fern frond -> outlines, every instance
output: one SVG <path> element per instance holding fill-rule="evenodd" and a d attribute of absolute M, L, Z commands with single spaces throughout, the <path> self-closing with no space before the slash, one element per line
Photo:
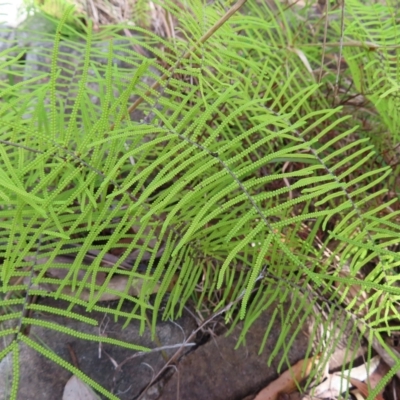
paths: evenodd
<path fill-rule="evenodd" d="M 125 325 L 136 319 L 143 333 L 148 312 L 154 332 L 160 310 L 164 319 L 179 317 L 189 299 L 200 306 L 208 297 L 216 310 L 226 310 L 225 317 L 234 326 L 240 319 L 244 320 L 241 343 L 254 320 L 274 304 L 292 301 L 286 316 L 278 305 L 266 330 L 265 342 L 277 318 L 283 327 L 269 361 L 281 353 L 282 367 L 302 322 L 312 317 L 327 330 L 339 331 L 320 363 L 326 364 L 347 324 L 356 319 L 359 324 L 350 333 L 360 342 L 365 334 L 375 339 L 391 332 L 399 315 L 392 303 L 399 301 L 399 257 L 393 248 L 399 239 L 397 199 L 388 197 L 387 180 L 393 172 L 389 165 L 373 165 L 377 147 L 346 112 L 346 106 L 332 106 L 324 91 L 333 74 L 318 82 L 310 68 L 322 59 L 320 46 L 308 47 L 296 41 L 310 39 L 303 26 L 298 16 L 278 5 L 278 14 L 250 0 L 244 14 L 234 15 L 209 37 L 208 33 L 221 19 L 222 8 L 193 2 L 184 11 L 169 1 L 164 7 L 181 21 L 181 36 L 169 41 L 135 27 L 137 34 L 146 33 L 146 40 L 136 37 L 120 39 L 114 26 L 95 34 L 89 27 L 77 43 L 60 36 L 67 16 L 63 18 L 54 37 L 44 37 L 46 44 L 39 52 L 48 61 L 47 72 L 15 84 L 5 83 L 1 85 L 0 122 L 0 255 L 5 259 L 1 267 L 2 291 L 25 291 L 26 299 L 0 300 L 3 307 L 21 306 L 2 318 L 43 327 L 85 340 L 99 341 L 143 352 L 142 346 L 80 332 L 36 317 L 26 317 L 25 310 L 61 315 L 90 324 L 96 322 L 73 311 L 74 304 L 90 310 L 105 310 L 97 303 L 107 294 L 119 300 L 115 309 L 106 311 L 125 319 Z M 393 45 L 396 37 L 392 31 L 385 36 L 363 22 L 369 10 L 352 0 L 346 15 L 346 35 L 365 35 L 350 40 L 366 41 L 367 34 Z M 358 63 L 383 54 L 366 54 L 365 47 L 343 47 L 359 92 L 363 84 L 374 90 L 376 63 L 368 64 L 366 82 L 361 82 Z M 0 332 L 5 335 L 17 334 L 17 339 L 76 374 L 75 368 L 13 329 Z M 28 298 L 35 295 L 68 301 L 67 309 L 49 308 L 39 304 L 28 304 Z M 16 67 L 11 74 L 16 79 L 21 72 L 11 51 L 5 51 L 0 72 Z M 151 49 L 155 42 L 165 47 L 163 53 L 153 46 L 154 59 L 132 52 L 131 45 Z M 378 110 L 393 93 L 388 88 L 370 97 Z M 362 306 L 347 296 L 355 286 L 368 295 Z M 111 284 L 117 275 L 126 278 L 117 291 Z M 140 291 L 135 298 L 131 290 L 136 279 L 142 280 Z M 123 301 L 132 304 L 132 313 L 122 311 Z M 382 116 L 379 126 L 396 129 Z M 313 329 L 308 354 L 319 331 Z M 391 63 L 382 79 L 391 82 L 385 74 L 394 74 Z M 85 381 L 98 390 L 99 386 L 89 378 Z M 131 120 L 128 109 L 140 115 Z M 69 255 L 69 263 L 57 258 Z M 117 253 L 109 264 L 104 260 Z M 17 362 L 18 352 L 10 348 Z M 35 62 L 27 70 L 35 71 Z"/>

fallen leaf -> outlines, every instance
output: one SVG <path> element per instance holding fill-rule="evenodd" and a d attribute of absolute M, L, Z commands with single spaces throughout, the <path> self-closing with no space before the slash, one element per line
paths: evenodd
<path fill-rule="evenodd" d="M 313 365 L 319 358 L 318 356 L 307 359 L 301 360 L 282 374 L 276 380 L 272 382 L 265 388 L 260 391 L 254 400 L 277 400 L 279 395 L 285 394 L 289 394 L 297 389 L 296 383 L 298 383 L 309 375 L 312 369 Z"/>
<path fill-rule="evenodd" d="M 375 388 L 382 379 L 386 376 L 390 369 L 386 363 L 382 360 L 381 361 L 377 368 L 368 378 L 368 384 L 372 387 L 370 388 Z"/>
<path fill-rule="evenodd" d="M 350 370 L 329 374 L 327 379 L 312 390 L 313 396 L 324 398 L 334 398 L 340 396 L 340 394 L 347 391 L 351 386 L 350 379 L 352 378 L 362 382 L 372 375 L 377 368 L 380 362 L 380 357 L 376 356 L 371 359 L 369 363 L 362 364 L 361 366 L 353 368 Z"/>
<path fill-rule="evenodd" d="M 369 394 L 369 389 L 367 384 L 358 380 L 351 378 L 350 377 L 350 382 L 352 386 L 356 387 L 363 396 L 364 398 L 368 398 Z M 383 396 L 380 394 L 378 394 L 375 398 L 375 400 L 384 400 Z"/>
<path fill-rule="evenodd" d="M 66 385 L 64 389 L 62 400 L 100 400 L 99 396 L 85 383 L 76 376 L 74 374 L 69 380 Z"/>
<path fill-rule="evenodd" d="M 390 368 L 381 360 L 377 368 L 367 379 L 368 385 L 365 383 L 355 379 L 351 378 L 350 381 L 352 385 L 356 387 L 361 394 L 366 398 L 369 396 L 368 384 L 373 390 L 385 376 L 389 372 Z M 383 400 L 383 388 L 382 391 L 376 396 L 375 400 Z M 353 391 L 350 393 L 354 393 Z"/>
<path fill-rule="evenodd" d="M 365 400 L 364 396 L 361 393 L 358 389 L 356 390 L 352 390 L 351 393 L 355 398 L 357 400 Z"/>

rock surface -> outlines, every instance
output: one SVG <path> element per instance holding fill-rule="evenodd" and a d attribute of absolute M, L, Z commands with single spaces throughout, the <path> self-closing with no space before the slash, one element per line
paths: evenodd
<path fill-rule="evenodd" d="M 237 326 L 233 333 L 229 337 L 221 336 L 210 340 L 205 344 L 187 355 L 178 365 L 177 372 L 166 384 L 160 399 L 165 400 L 185 399 L 198 400 L 208 399 L 213 400 L 241 400 L 248 396 L 250 398 L 269 383 L 278 377 L 277 369 L 281 359 L 281 353 L 276 356 L 269 367 L 267 361 L 276 344 L 281 330 L 279 320 L 275 320 L 271 333 L 267 339 L 264 352 L 260 355 L 258 354 L 261 343 L 273 312 L 270 308 L 260 316 L 252 326 L 246 336 L 246 345 L 235 349 L 241 326 Z M 305 357 L 309 339 L 302 332 L 294 340 L 288 355 L 288 361 L 291 365 Z M 287 342 L 291 339 L 295 329 L 291 329 L 287 337 Z M 290 307 L 286 304 L 283 312 Z"/>
<path fill-rule="evenodd" d="M 228 338 L 223 335 L 209 338 L 207 342 L 196 347 L 186 347 L 177 363 L 172 364 L 155 384 L 148 388 L 149 384 L 177 350 L 177 348 L 140 355 L 130 359 L 137 351 L 114 345 L 83 339 L 40 326 L 31 326 L 29 336 L 33 340 L 70 364 L 77 363 L 81 371 L 122 400 L 141 398 L 148 400 L 162 399 L 219 400 L 239 400 L 255 393 L 277 377 L 277 368 L 280 361 L 279 354 L 274 360 L 271 366 L 267 366 L 267 361 L 280 333 L 279 320 L 274 323 L 263 354 L 257 354 L 272 313 L 265 312 L 253 325 L 246 336 L 246 345 L 234 350 L 240 331 L 240 324 Z M 88 334 L 116 339 L 129 343 L 150 348 L 182 344 L 197 327 L 193 314 L 186 312 L 183 317 L 175 322 L 157 322 L 157 340 L 153 341 L 148 328 L 141 337 L 139 321 L 132 320 L 123 330 L 124 319 L 115 322 L 112 315 L 96 311 L 88 314 L 81 306 L 75 306 L 73 311 L 79 315 L 95 319 L 100 326 L 93 326 L 74 319 L 47 313 L 35 313 L 34 318 L 49 322 L 72 329 L 80 334 Z M 22 343 L 20 347 L 20 372 L 18 400 L 40 399 L 45 400 L 61 399 L 64 388 L 72 373 Z M 301 334 L 296 337 L 289 353 L 289 362 L 293 363 L 303 358 L 309 341 L 305 335 Z M 0 372 L 3 378 L 1 400 L 7 399 L 11 388 L 10 371 L 12 359 L 10 355 L 0 365 Z M 50 299 L 42 299 L 39 304 L 66 310 L 67 303 Z M 129 312 L 132 306 L 126 305 L 122 311 Z M 123 363 L 122 368 L 115 368 Z"/>

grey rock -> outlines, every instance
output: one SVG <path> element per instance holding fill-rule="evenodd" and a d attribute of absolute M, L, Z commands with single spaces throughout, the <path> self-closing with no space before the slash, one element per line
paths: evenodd
<path fill-rule="evenodd" d="M 235 348 L 242 327 L 240 323 L 229 337 L 218 336 L 184 357 L 177 366 L 177 371 L 165 385 L 159 400 L 174 400 L 178 398 L 178 392 L 181 400 L 239 400 L 256 393 L 279 376 L 277 368 L 281 360 L 281 351 L 274 359 L 271 366 L 267 366 L 267 361 L 276 343 L 281 330 L 280 322 L 277 318 L 274 323 L 266 343 L 264 352 L 259 355 L 259 348 L 273 312 L 273 306 L 258 318 L 251 327 L 246 336 L 246 345 Z M 291 365 L 304 358 L 308 345 L 308 337 L 301 331 L 295 338 L 288 355 L 288 361 Z M 296 327 L 292 327 L 288 334 L 286 343 L 292 339 Z M 290 305 L 285 303 L 283 313 L 289 310 Z"/>
<path fill-rule="evenodd" d="M 72 362 L 68 346 L 72 348 L 75 354 L 81 370 L 88 376 L 113 393 L 122 400 L 132 399 L 145 389 L 152 378 L 153 374 L 158 372 L 166 362 L 161 351 L 154 352 L 128 359 L 139 352 L 133 350 L 113 345 L 80 339 L 76 337 L 67 335 L 56 330 L 48 329 L 38 326 L 31 326 L 30 338 L 71 364 Z M 61 399 L 64 387 L 68 380 L 72 376 L 70 372 L 22 343 L 20 347 L 20 378 L 18 396 L 18 400 L 28 400 L 35 399 L 48 400 Z M 139 332 L 140 328 L 138 321 L 132 320 L 125 329 L 121 329 L 125 322 L 122 318 L 115 322 L 113 316 L 98 312 L 87 313 L 81 306 L 75 306 L 73 311 L 83 316 L 93 318 L 98 321 L 99 326 L 93 326 L 73 319 L 55 315 L 36 313 L 33 317 L 44 321 L 48 321 L 74 330 L 83 334 L 101 335 L 148 348 L 157 348 L 158 344 L 153 341 L 148 330 L 141 336 Z M 191 316 L 187 315 L 176 322 L 181 326 L 182 330 L 175 324 L 171 322 L 159 322 L 157 326 L 157 335 L 162 346 L 173 345 L 183 343 L 183 335 L 188 335 L 195 327 L 195 322 Z M 44 298 L 41 304 L 66 310 L 67 303 Z M 133 306 L 125 305 L 122 309 L 126 312 L 130 312 Z M 115 363 L 120 364 L 124 362 L 122 369 L 116 370 Z M 153 397 L 158 389 L 152 389 Z"/>

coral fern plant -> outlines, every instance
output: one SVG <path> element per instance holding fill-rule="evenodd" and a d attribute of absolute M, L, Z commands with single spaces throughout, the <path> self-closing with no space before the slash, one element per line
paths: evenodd
<path fill-rule="evenodd" d="M 29 309 L 83 319 L 73 311 L 76 303 L 90 310 L 102 309 L 98 303 L 109 295 L 120 302 L 112 313 L 127 323 L 138 318 L 144 331 L 147 314 L 154 329 L 160 312 L 163 318 L 177 318 L 190 298 L 199 307 L 206 303 L 224 314 L 231 326 L 244 319 L 244 334 L 263 310 L 290 299 L 293 305 L 288 315 L 272 314 L 288 327 L 311 316 L 327 330 L 335 315 L 355 323 L 358 338 L 367 338 L 370 348 L 380 348 L 392 361 L 387 380 L 400 368 L 400 361 L 384 339 L 398 330 L 399 266 L 399 212 L 396 181 L 397 165 L 384 151 L 394 154 L 397 137 L 398 43 L 395 8 L 349 0 L 344 9 L 325 9 L 321 15 L 312 15 L 313 9 L 275 6 L 249 0 L 239 12 L 229 14 L 228 8 L 216 2 L 209 6 L 194 0 L 180 6 L 170 1 L 160 4 L 177 24 L 174 34 L 164 38 L 147 29 L 129 25 L 130 37 L 120 38 L 121 26 L 78 32 L 61 20 L 55 34 L 40 37 L 46 45 L 36 50 L 48 63 L 48 70 L 21 64 L 22 44 L 0 52 L 0 72 L 5 76 L 0 87 L 0 225 L 1 285 L 3 310 L 2 321 L 14 321 L 0 332 L 6 340 L 0 358 L 14 353 L 13 399 L 18 395 L 18 348 L 22 342 L 79 375 L 75 368 L 23 332 L 26 325 L 39 325 L 77 337 L 131 347 L 136 345 L 88 335 L 30 316 Z M 43 308 L 31 300 L 35 296 L 63 299 L 70 305 L 66 308 Z M 284 359 L 291 342 L 283 330 L 269 359 L 282 350 Z M 116 276 L 124 276 L 124 285 L 117 290 L 110 284 Z M 130 315 L 120 311 L 123 301 L 133 304 Z M 116 397 L 89 379 L 85 379 L 106 396 Z M 72 262 L 61 263 L 58 256 L 73 253 Z M 80 52 L 79 61 L 70 56 L 72 51 Z M 82 262 L 91 253 L 92 263 Z M 347 324 L 337 324 L 340 333 Z M 133 110 L 141 117 L 131 119 Z"/>

